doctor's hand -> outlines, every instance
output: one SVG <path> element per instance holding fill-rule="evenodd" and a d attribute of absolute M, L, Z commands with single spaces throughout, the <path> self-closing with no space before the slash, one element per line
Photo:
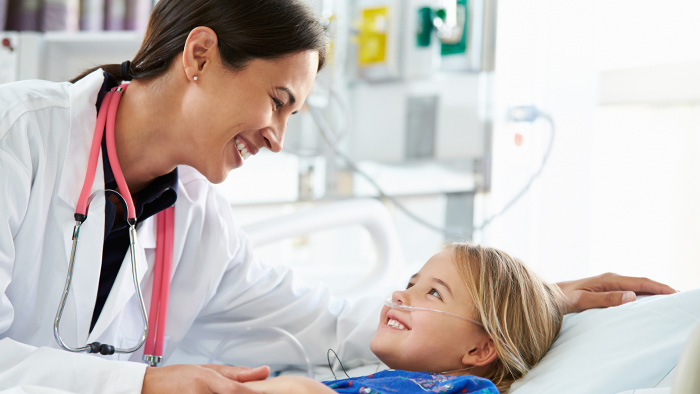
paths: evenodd
<path fill-rule="evenodd" d="M 207 394 L 211 393 L 224 394 L 261 394 L 260 392 L 242 384 L 244 382 L 266 379 L 270 372 L 269 367 L 265 366 L 256 368 L 234 367 L 211 364 L 209 365 L 176 365 L 160 367 L 147 367 L 145 375 L 141 394 L 168 394 L 172 393 L 191 394 Z"/>
<path fill-rule="evenodd" d="M 611 273 L 606 273 L 597 276 L 571 281 L 557 283 L 566 296 L 568 301 L 566 313 L 580 312 L 588 309 L 609 307 L 621 305 L 635 300 L 637 295 L 672 294 L 677 291 L 664 284 L 645 278 L 629 277 Z"/>

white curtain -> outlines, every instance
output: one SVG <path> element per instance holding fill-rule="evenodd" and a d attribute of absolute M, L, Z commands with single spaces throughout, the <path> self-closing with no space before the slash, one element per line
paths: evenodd
<path fill-rule="evenodd" d="M 629 275 L 649 276 L 681 289 L 700 287 L 700 242 L 700 126 L 700 101 L 601 106 L 600 75 L 607 70 L 700 61 L 700 26 L 697 22 L 700 6 L 696 0 L 670 0 L 663 3 L 633 0 L 504 0 L 499 2 L 496 69 L 493 190 L 486 198 L 485 216 L 498 210 L 524 183 L 527 175 L 537 168 L 548 133 L 547 123 L 515 124 L 506 122 L 503 115 L 507 106 L 534 105 L 551 114 L 556 125 L 556 138 L 548 164 L 527 195 L 508 212 L 492 224 L 482 236 L 482 241 L 517 255 L 551 280 L 562 280 L 611 271 Z M 523 134 L 523 144 L 519 148 L 514 142 L 515 133 Z"/>

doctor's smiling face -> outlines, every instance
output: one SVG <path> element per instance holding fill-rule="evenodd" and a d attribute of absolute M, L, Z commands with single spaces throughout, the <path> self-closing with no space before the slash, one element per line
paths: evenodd
<path fill-rule="evenodd" d="M 456 371 L 451 374 L 475 374 L 476 369 L 490 363 L 495 357 L 493 343 L 482 327 L 472 322 L 444 314 L 428 311 L 402 311 L 385 306 L 381 312 L 379 326 L 370 344 L 371 350 L 390 368 L 414 371 L 437 372 Z M 445 250 L 433 256 L 410 280 L 406 290 L 394 292 L 392 296 L 394 302 L 401 304 L 448 312 L 475 320 L 475 309 L 470 295 L 461 279 L 450 250 Z M 471 368 L 465 371 L 458 371 L 466 368 Z"/>
<path fill-rule="evenodd" d="M 276 59 L 253 59 L 242 69 L 234 70 L 222 64 L 216 46 L 209 42 L 205 31 L 199 42 L 199 46 L 192 49 L 190 59 L 185 59 L 185 72 L 190 81 L 182 103 L 182 111 L 189 130 L 182 145 L 182 163 L 194 167 L 213 183 L 221 183 L 231 170 L 242 166 L 245 160 L 264 148 L 278 153 L 282 148 L 288 118 L 300 110 L 312 88 L 319 64 L 319 51 L 310 50 L 289 54 Z"/>

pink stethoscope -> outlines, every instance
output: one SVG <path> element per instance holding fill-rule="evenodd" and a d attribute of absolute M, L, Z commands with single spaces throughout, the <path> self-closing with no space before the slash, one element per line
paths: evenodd
<path fill-rule="evenodd" d="M 73 352 L 99 353 L 103 355 L 110 355 L 116 353 L 133 353 L 145 345 L 143 359 L 151 366 L 157 366 L 162 360 L 166 317 L 169 295 L 173 245 L 174 217 L 174 208 L 171 207 L 157 214 L 157 237 L 153 287 L 150 312 L 147 316 L 136 269 L 135 245 L 136 241 L 136 221 L 134 204 L 117 158 L 115 142 L 115 123 L 117 110 L 122 94 L 127 88 L 127 83 L 113 89 L 105 95 L 98 113 L 86 175 L 76 209 L 75 217 L 76 221 L 72 238 L 73 242 L 66 282 L 58 311 L 54 323 L 54 335 L 58 344 L 64 349 Z M 111 345 L 95 342 L 74 348 L 65 344 L 59 333 L 59 325 L 71 283 L 80 227 L 87 217 L 88 201 L 94 180 L 103 133 L 105 129 L 108 158 L 119 189 L 123 194 L 112 191 L 123 200 L 127 207 L 132 271 L 134 285 L 139 299 L 144 327 L 142 336 L 138 344 L 130 348 L 116 348 Z M 157 323 L 153 330 L 149 330 L 149 321 Z"/>

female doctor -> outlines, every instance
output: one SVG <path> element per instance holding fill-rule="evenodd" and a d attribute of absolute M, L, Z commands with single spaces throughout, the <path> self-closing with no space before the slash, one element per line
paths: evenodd
<path fill-rule="evenodd" d="M 191 354 L 206 357 L 232 333 L 263 327 L 281 327 L 297 336 L 314 362 L 321 362 L 327 348 L 340 349 L 344 361 L 372 357 L 365 346 L 373 325 L 358 325 L 357 315 L 341 300 L 333 300 L 324 289 L 299 289 L 286 271 L 265 266 L 253 257 L 249 240 L 236 227 L 227 202 L 211 188 L 261 149 L 281 151 L 288 116 L 300 110 L 325 59 L 326 43 L 323 28 L 300 0 L 160 0 L 153 10 L 141 49 L 130 63 L 102 66 L 68 83 L 29 81 L 0 86 L 0 189 L 4 194 L 0 212 L 0 389 L 19 388 L 19 392 L 128 393 L 252 393 L 238 382 L 266 378 L 269 368 L 250 369 L 209 365 L 178 365 L 154 368 L 142 363 L 145 318 L 142 305 L 153 307 L 161 288 L 170 287 L 166 326 L 149 317 L 150 333 L 161 330 L 160 347 L 166 360 L 176 346 Z M 635 297 L 630 291 L 670 294 L 671 289 L 654 281 L 608 275 L 560 284 L 570 298 L 572 311 L 619 304 Z M 289 365 L 292 361 L 272 344 L 263 348 L 251 348 L 241 344 L 231 356 L 233 363 Z M 172 255 L 169 271 L 156 268 L 164 258 L 155 247 L 164 241 Z M 88 357 L 85 349 L 108 354 Z M 166 228 L 174 228 L 169 242 Z M 129 86 L 115 87 L 129 79 Z M 135 278 L 143 294 L 136 291 Z"/>

